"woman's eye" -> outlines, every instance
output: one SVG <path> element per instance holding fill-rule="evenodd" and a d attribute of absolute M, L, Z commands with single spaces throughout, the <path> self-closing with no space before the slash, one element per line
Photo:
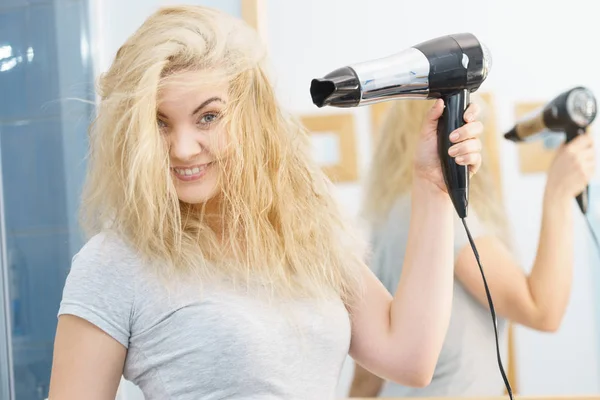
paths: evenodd
<path fill-rule="evenodd" d="M 157 120 L 157 124 L 159 128 L 159 129 L 163 129 L 167 127 L 167 124 L 163 121 L 159 119 Z"/>
<path fill-rule="evenodd" d="M 215 113 L 209 113 L 205 114 L 200 118 L 199 123 L 202 125 L 209 125 L 214 122 L 218 119 L 219 115 Z"/>

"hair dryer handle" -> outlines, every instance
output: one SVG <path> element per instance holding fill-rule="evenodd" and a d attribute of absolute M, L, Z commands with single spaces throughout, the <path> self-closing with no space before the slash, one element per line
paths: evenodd
<path fill-rule="evenodd" d="M 579 206 L 583 214 L 587 214 L 589 197 L 589 184 L 584 190 L 583 192 L 576 196 L 576 199 Z"/>
<path fill-rule="evenodd" d="M 579 206 L 579 207 L 583 214 L 587 214 L 588 207 L 589 203 L 589 185 L 587 185 L 583 192 L 576 196 L 576 200 Z M 569 142 L 581 134 L 585 134 L 585 129 L 578 127 L 574 129 L 567 129 L 566 134 L 566 142 Z"/>
<path fill-rule="evenodd" d="M 466 218 L 468 211 L 469 189 L 469 172 L 467 166 L 458 165 L 453 157 L 449 156 L 448 151 L 453 144 L 449 137 L 452 132 L 464 125 L 464 113 L 470 101 L 469 90 L 463 90 L 458 93 L 447 97 L 443 97 L 445 107 L 442 115 L 438 122 L 437 134 L 438 140 L 438 153 L 446 186 L 454 206 L 460 218 Z"/>

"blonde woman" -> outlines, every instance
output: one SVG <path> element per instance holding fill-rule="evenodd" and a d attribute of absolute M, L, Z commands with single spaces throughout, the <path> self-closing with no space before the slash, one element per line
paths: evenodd
<path fill-rule="evenodd" d="M 416 151 L 410 231 L 411 248 L 404 260 L 405 277 L 398 295 L 393 298 L 364 263 L 364 249 L 333 199 L 330 183 L 313 159 L 307 133 L 281 111 L 265 73 L 264 52 L 254 32 L 239 20 L 208 8 L 188 6 L 161 9 L 145 21 L 120 49 L 109 71 L 101 78 L 99 114 L 91 132 L 91 151 L 86 188 L 83 198 L 84 220 L 93 236 L 74 258 L 60 307 L 50 391 L 50 400 L 113 400 L 122 374 L 141 388 L 147 399 L 283 399 L 287 400 L 334 399 L 339 374 L 347 353 L 376 374 L 406 385 L 423 386 L 429 382 L 447 329 L 452 295 L 453 207 L 445 190 L 436 151 L 436 126 L 444 105 L 438 101 L 415 127 Z M 475 119 L 478 107 L 470 107 L 453 149 L 459 162 L 475 172 L 480 165 L 479 138 L 483 125 Z"/>
<path fill-rule="evenodd" d="M 537 253 L 530 275 L 525 274 L 512 255 L 505 214 L 494 178 L 485 163 L 470 183 L 470 209 L 467 221 L 479 253 L 498 317 L 498 328 L 501 340 L 504 335 L 507 319 L 540 331 L 555 331 L 559 327 L 569 299 L 573 261 L 573 228 L 574 196 L 582 191 L 594 171 L 594 152 L 591 136 L 585 135 L 560 148 L 549 171 L 543 199 L 543 214 Z M 424 388 L 413 388 L 380 379 L 375 371 L 357 365 L 350 391 L 351 397 L 427 397 L 450 396 L 502 396 L 504 385 L 497 364 L 494 330 L 479 269 L 461 222 L 456 217 L 454 242 L 455 264 L 455 281 L 451 320 L 431 384 Z M 415 129 L 414 121 L 425 115 L 431 104 L 423 101 L 402 101 L 394 104 L 385 118 L 376 148 L 366 190 L 364 213 L 372 229 L 372 268 L 388 290 L 398 296 L 404 288 L 396 286 L 410 273 L 399 264 L 410 247 L 410 234 L 406 228 L 411 216 L 415 187 L 414 174 L 415 150 L 418 144 L 411 132 Z M 483 102 L 474 95 L 474 101 L 481 104 L 483 122 L 487 110 Z M 431 290 L 427 295 L 436 296 Z"/>

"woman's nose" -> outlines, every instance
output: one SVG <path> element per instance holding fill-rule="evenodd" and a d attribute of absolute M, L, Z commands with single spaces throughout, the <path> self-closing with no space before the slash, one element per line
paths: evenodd
<path fill-rule="evenodd" d="M 185 161 L 192 160 L 196 157 L 203 151 L 203 147 L 196 133 L 187 129 L 172 130 L 169 135 L 170 153 L 170 157 Z"/>

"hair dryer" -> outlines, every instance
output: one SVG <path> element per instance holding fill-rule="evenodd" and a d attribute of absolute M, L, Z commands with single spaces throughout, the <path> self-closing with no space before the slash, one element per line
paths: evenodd
<path fill-rule="evenodd" d="M 471 33 L 460 33 L 437 38 L 421 43 L 390 56 L 343 67 L 333 71 L 322 78 L 312 80 L 310 90 L 313 102 L 316 106 L 351 107 L 362 106 L 384 101 L 402 99 L 444 99 L 445 108 L 438 124 L 438 150 L 447 189 L 458 215 L 463 219 L 467 217 L 469 193 L 469 177 L 468 168 L 457 164 L 448 154 L 448 149 L 452 144 L 448 135 L 464 124 L 464 112 L 470 101 L 470 93 L 476 91 L 487 77 L 491 67 L 491 56 L 486 47 Z"/>
<path fill-rule="evenodd" d="M 584 87 L 575 87 L 559 95 L 547 104 L 516 123 L 514 127 L 503 136 L 507 139 L 516 142 L 524 141 L 536 134 L 544 131 L 561 132 L 566 133 L 566 142 L 573 140 L 577 135 L 585 133 L 586 128 L 592 123 L 596 116 L 597 106 L 595 97 L 591 91 Z M 582 212 L 586 215 L 588 207 L 589 186 L 580 194 L 576 196 L 577 202 Z"/>

